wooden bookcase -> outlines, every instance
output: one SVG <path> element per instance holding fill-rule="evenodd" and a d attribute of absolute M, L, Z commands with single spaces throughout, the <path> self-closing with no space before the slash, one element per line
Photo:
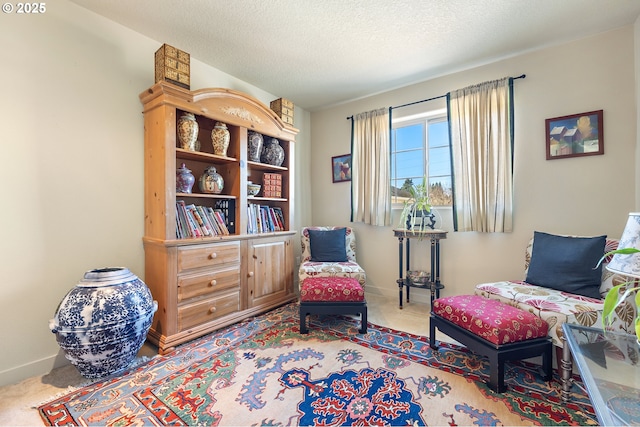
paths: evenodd
<path fill-rule="evenodd" d="M 159 305 L 147 338 L 159 347 L 160 354 L 170 352 L 175 346 L 295 299 L 294 288 L 293 236 L 297 233 L 292 229 L 293 209 L 294 146 L 297 129 L 284 122 L 271 110 L 255 98 L 234 90 L 214 88 L 190 91 L 165 82 L 160 82 L 140 94 L 144 114 L 145 190 L 144 246 L 145 250 L 145 281 Z M 176 238 L 176 203 L 177 199 L 189 204 L 224 209 L 230 234 L 197 238 Z M 277 138 L 286 152 L 282 167 L 248 161 L 247 138 L 249 130 L 259 132 L 265 137 Z M 281 208 L 284 218 L 284 231 L 255 234 L 247 234 L 249 203 Z M 198 121 L 200 146 L 199 151 L 188 151 L 179 147 L 176 129 L 177 121 L 183 112 L 193 113 Z M 282 197 L 251 197 L 247 195 L 247 181 L 261 184 L 264 173 L 276 173 L 282 176 Z M 197 180 L 210 164 L 224 177 L 224 188 L 221 194 L 205 194 L 199 192 Z M 210 135 L 216 120 L 225 123 L 230 131 L 230 144 L 226 156 L 214 155 Z M 196 180 L 192 193 L 177 193 L 176 188 L 176 169 L 183 163 L 191 170 Z"/>

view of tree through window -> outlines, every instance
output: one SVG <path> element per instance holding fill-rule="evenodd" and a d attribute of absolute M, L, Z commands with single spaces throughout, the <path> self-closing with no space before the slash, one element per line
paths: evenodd
<path fill-rule="evenodd" d="M 401 203 L 410 196 L 408 189 L 413 185 L 421 184 L 426 177 L 428 181 L 431 206 L 452 206 L 452 184 L 447 114 L 443 112 L 439 114 L 403 120 L 394 121 L 392 134 L 391 183 L 392 201 Z"/>

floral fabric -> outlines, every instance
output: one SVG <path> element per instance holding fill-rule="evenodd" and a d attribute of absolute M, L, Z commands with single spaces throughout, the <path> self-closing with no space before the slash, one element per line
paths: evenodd
<path fill-rule="evenodd" d="M 535 315 L 498 301 L 475 295 L 460 295 L 456 296 L 440 298 L 433 302 L 433 313 L 494 344 L 501 345 L 533 339 L 547 336 L 548 327 L 547 323 Z"/>
<path fill-rule="evenodd" d="M 356 242 L 355 235 L 350 227 L 346 227 L 346 246 L 347 262 L 315 262 L 311 261 L 311 257 L 309 233 L 308 229 L 325 230 L 331 230 L 345 227 L 332 227 L 306 227 L 301 230 L 302 260 L 299 269 L 299 285 L 302 286 L 303 282 L 308 278 L 331 277 L 343 277 L 356 279 L 364 290 L 366 278 L 365 272 L 356 261 Z"/>
<path fill-rule="evenodd" d="M 534 314 L 544 320 L 549 325 L 549 334 L 555 346 L 563 347 L 562 323 L 569 323 L 593 327 L 601 327 L 604 298 L 609 289 L 618 284 L 624 282 L 624 278 L 610 272 L 604 268 L 610 259 L 606 259 L 603 264 L 602 275 L 602 283 L 600 289 L 601 299 L 596 299 L 538 286 L 521 281 L 505 281 L 480 284 L 475 287 L 475 294 L 487 298 L 500 301 Z M 634 334 L 633 319 L 635 315 L 635 305 L 632 300 L 627 300 L 617 311 L 616 319 L 612 327 L 616 330 Z M 525 276 L 531 257 L 533 242 L 533 238 L 527 247 L 525 262 Z M 617 248 L 618 240 L 606 239 L 605 253 Z"/>
<path fill-rule="evenodd" d="M 331 277 L 318 277 L 314 278 L 306 278 L 301 286 L 300 297 L 301 302 L 361 302 L 365 300 L 364 290 L 357 280 L 353 278 Z"/>

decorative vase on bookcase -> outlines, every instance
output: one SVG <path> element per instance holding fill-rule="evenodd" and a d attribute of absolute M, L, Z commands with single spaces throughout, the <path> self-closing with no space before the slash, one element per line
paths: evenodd
<path fill-rule="evenodd" d="M 92 379 L 99 378 L 123 371 L 132 363 L 146 339 L 157 305 L 145 283 L 123 266 L 90 270 L 85 273 L 83 279 L 65 295 L 57 309 L 53 319 L 49 320 L 49 328 L 56 336 L 57 341 L 65 355 L 83 376 Z"/>
<path fill-rule="evenodd" d="M 204 173 L 200 176 L 199 181 L 199 185 L 200 191 L 204 193 L 219 194 L 221 193 L 224 187 L 224 182 L 223 178 L 217 171 L 215 166 L 210 166 L 205 169 Z"/>
<path fill-rule="evenodd" d="M 261 161 L 261 156 L 263 143 L 263 139 L 262 134 L 254 131 L 248 131 L 248 158 L 250 161 L 259 162 Z"/>
<path fill-rule="evenodd" d="M 193 186 L 195 182 L 195 178 L 191 171 L 186 167 L 185 163 L 182 163 L 180 168 L 176 169 L 176 191 L 183 193 L 191 193 Z"/>
<path fill-rule="evenodd" d="M 285 154 L 284 150 L 280 145 L 278 139 L 274 138 L 270 138 L 267 144 L 265 144 L 262 150 L 261 158 L 261 162 L 271 165 L 277 166 L 281 166 L 284 161 Z"/>
<path fill-rule="evenodd" d="M 212 131 L 211 136 L 213 148 L 213 153 L 217 155 L 226 156 L 230 141 L 230 133 L 225 123 L 220 122 L 216 122 Z"/>
<path fill-rule="evenodd" d="M 178 120 L 177 125 L 177 135 L 181 148 L 192 151 L 197 151 L 197 141 L 199 130 L 199 126 L 194 114 L 186 112 L 185 111 Z"/>

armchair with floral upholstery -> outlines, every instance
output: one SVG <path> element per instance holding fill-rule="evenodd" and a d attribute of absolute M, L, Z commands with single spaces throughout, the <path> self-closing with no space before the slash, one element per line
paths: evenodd
<path fill-rule="evenodd" d="M 590 292 L 591 296 L 572 292 L 562 286 L 561 280 L 556 288 L 533 284 L 529 278 L 537 233 L 528 243 L 525 254 L 525 281 L 503 281 L 479 284 L 475 288 L 475 294 L 488 298 L 499 300 L 534 314 L 547 322 L 549 326 L 549 334 L 556 349 L 556 353 L 559 357 L 564 344 L 562 328 L 563 322 L 598 328 L 602 328 L 602 316 L 605 296 L 612 287 L 625 281 L 624 277 L 612 273 L 604 268 L 612 257 L 603 260 L 602 270 L 594 270 L 600 278 Z M 538 248 L 539 254 L 543 251 L 547 252 L 546 260 L 560 265 L 553 266 L 541 265 L 542 269 L 548 268 L 550 275 L 562 276 L 557 273 L 564 263 L 571 262 L 571 258 L 580 255 L 565 249 L 558 252 L 557 247 L 544 246 L 540 243 Z M 634 334 L 633 321 L 636 310 L 631 300 L 617 311 L 618 316 L 612 326 L 615 330 Z M 601 237 L 604 241 L 604 251 L 600 248 L 594 259 L 584 263 L 583 269 L 593 269 L 599 259 L 606 253 L 617 248 L 618 240 Z M 552 236 L 557 237 L 571 238 L 571 236 Z"/>
<path fill-rule="evenodd" d="M 353 230 L 349 227 L 321 226 L 303 228 L 301 232 L 301 250 L 302 248 L 301 263 L 299 269 L 299 282 L 300 287 L 306 277 L 347 277 L 357 279 L 364 290 L 366 278 L 365 272 L 357 262 L 356 257 L 356 239 Z M 314 261 L 312 260 L 309 230 L 327 231 L 340 229 L 345 227 L 346 260 L 338 262 L 322 261 Z"/>

